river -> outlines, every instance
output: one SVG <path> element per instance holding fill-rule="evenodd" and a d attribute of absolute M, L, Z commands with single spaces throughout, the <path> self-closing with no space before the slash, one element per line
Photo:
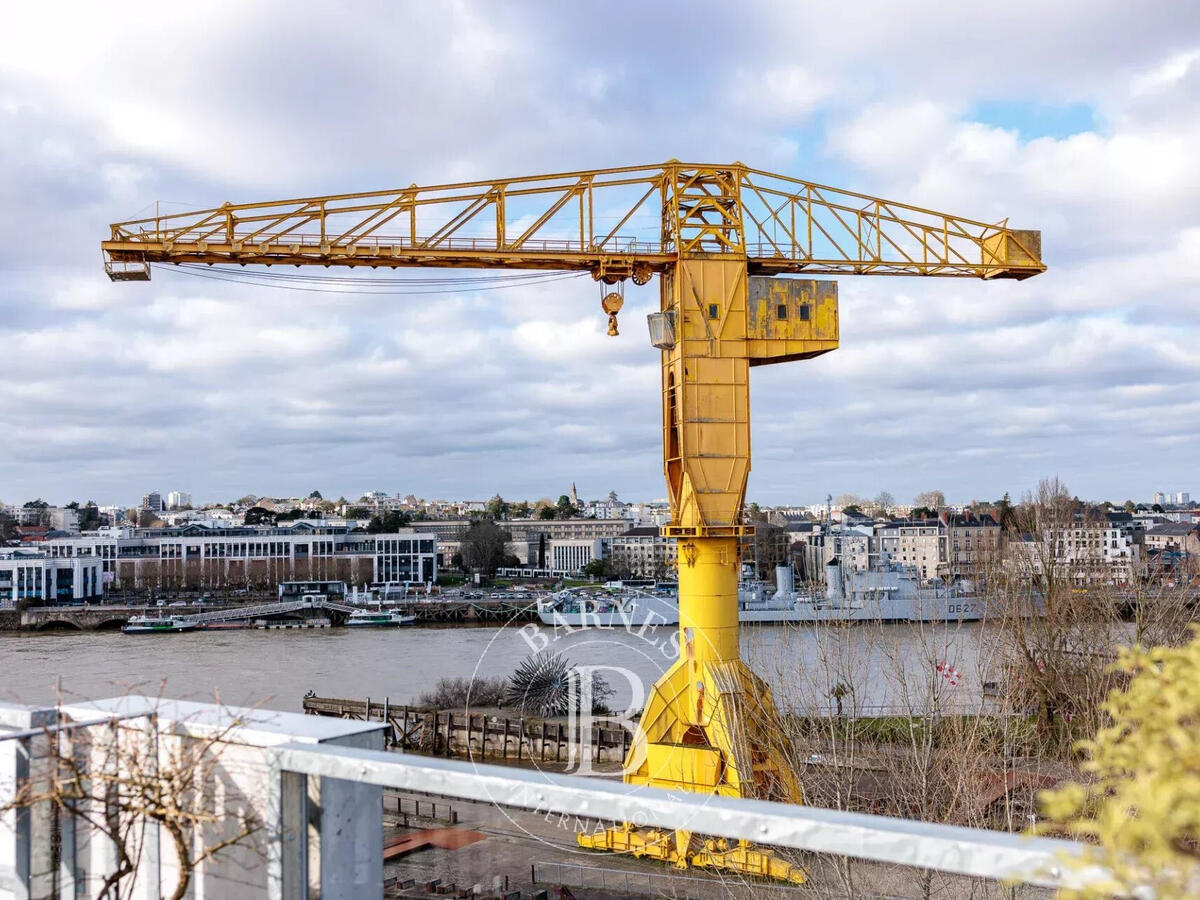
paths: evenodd
<path fill-rule="evenodd" d="M 135 636 L 110 631 L 0 635 L 4 682 L 0 698 L 20 703 L 52 704 L 58 691 L 67 700 L 91 699 L 132 692 L 164 695 L 182 699 L 205 700 L 286 710 L 299 710 L 306 690 L 328 697 L 388 699 L 394 704 L 414 703 L 442 677 L 506 676 L 527 657 L 542 649 L 564 653 L 574 664 L 595 666 L 613 689 L 613 708 L 639 708 L 646 689 L 674 658 L 676 629 L 593 629 L 564 633 L 537 624 L 505 627 L 416 627 L 393 629 L 242 630 Z M 780 707 L 803 710 L 828 707 L 837 693 L 864 712 L 918 708 L 935 698 L 941 709 L 968 708 L 980 697 L 983 681 L 996 680 L 991 630 L 979 623 L 958 625 L 757 626 L 742 628 L 742 654 L 773 689 Z"/>

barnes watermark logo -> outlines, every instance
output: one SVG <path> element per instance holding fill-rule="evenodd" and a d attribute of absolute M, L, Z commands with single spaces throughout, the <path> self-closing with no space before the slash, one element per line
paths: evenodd
<path fill-rule="evenodd" d="M 472 761 L 485 764 L 503 756 L 539 772 L 618 780 L 645 767 L 646 742 L 636 739 L 638 724 L 653 687 L 680 655 L 675 598 L 648 594 L 596 596 L 570 590 L 539 606 L 539 622 L 511 623 L 498 629 L 476 664 L 467 701 L 467 716 L 485 714 L 504 735 L 503 748 L 489 741 L 470 747 Z M 563 831 L 595 833 L 612 824 L 540 805 L 524 812 L 510 807 L 503 797 L 491 796 L 492 801 L 512 824 L 531 836 L 562 850 Z M 630 815 L 630 824 L 643 825 L 637 815 Z M 486 698 L 500 703 L 485 709 Z"/>

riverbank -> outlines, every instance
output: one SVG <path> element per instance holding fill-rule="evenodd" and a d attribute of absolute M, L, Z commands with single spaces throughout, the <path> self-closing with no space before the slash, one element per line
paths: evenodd
<path fill-rule="evenodd" d="M 0 632 L 25 633 L 43 631 L 94 631 L 117 630 L 134 615 L 176 615 L 184 617 L 242 608 L 263 610 L 263 603 L 242 602 L 232 604 L 203 603 L 183 604 L 175 603 L 165 606 L 90 604 L 0 609 Z M 415 619 L 416 624 L 442 624 L 465 625 L 533 622 L 537 617 L 537 601 L 515 602 L 509 600 L 441 598 L 436 600 L 415 600 L 398 602 L 387 606 Z M 297 620 L 295 613 L 278 617 L 279 622 Z M 262 616 L 260 612 L 248 618 L 256 620 Z"/>

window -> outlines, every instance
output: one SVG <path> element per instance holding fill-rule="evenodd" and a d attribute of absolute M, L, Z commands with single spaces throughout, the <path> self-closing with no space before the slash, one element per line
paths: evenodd
<path fill-rule="evenodd" d="M 787 312 L 788 312 L 786 304 L 778 304 L 777 309 L 777 318 L 781 320 L 787 320 Z"/>
<path fill-rule="evenodd" d="M 713 320 L 719 319 L 719 305 L 715 303 L 710 303 L 708 307 L 708 317 Z"/>
<path fill-rule="evenodd" d="M 800 307 L 800 321 L 810 321 L 810 306 L 807 304 L 802 304 Z"/>

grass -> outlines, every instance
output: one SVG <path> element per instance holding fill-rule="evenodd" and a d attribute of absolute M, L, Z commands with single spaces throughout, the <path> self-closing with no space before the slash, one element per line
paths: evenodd
<path fill-rule="evenodd" d="M 1006 717 L 987 715 L 973 716 L 963 715 L 938 717 L 914 715 L 910 716 L 848 717 L 789 717 L 788 722 L 796 734 L 817 738 L 828 738 L 831 734 L 839 740 L 852 740 L 885 745 L 904 745 L 923 744 L 932 739 L 933 746 L 954 746 L 959 743 L 957 736 L 967 731 L 974 731 L 976 739 L 984 752 L 1001 753 L 1007 745 L 1010 752 L 1023 752 L 1022 748 L 1033 749 L 1038 743 L 1034 718 L 1019 716 Z"/>

